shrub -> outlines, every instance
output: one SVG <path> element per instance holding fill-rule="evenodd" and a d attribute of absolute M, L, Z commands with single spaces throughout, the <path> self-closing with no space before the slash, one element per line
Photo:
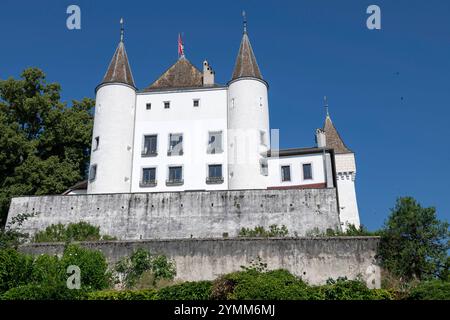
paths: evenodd
<path fill-rule="evenodd" d="M 63 270 L 67 270 L 67 266 L 73 265 L 78 266 L 81 271 L 81 285 L 84 290 L 101 290 L 107 288 L 111 283 L 111 275 L 107 270 L 108 268 L 106 260 L 103 254 L 99 251 L 89 250 L 74 244 L 66 246 L 61 262 Z"/>
<path fill-rule="evenodd" d="M 153 289 L 149 289 L 145 290 L 139 290 L 133 291 L 129 290 L 119 291 L 115 291 L 111 290 L 107 291 L 100 291 L 92 292 L 88 293 L 87 298 L 89 300 L 156 300 L 158 296 L 157 295 L 157 291 Z"/>
<path fill-rule="evenodd" d="M 155 286 L 157 281 L 162 280 L 160 279 L 172 280 L 176 274 L 175 262 L 168 260 L 164 255 L 153 255 L 141 248 L 140 248 L 132 253 L 130 257 L 126 257 L 122 259 L 116 264 L 115 271 L 123 275 L 126 288 L 131 288 L 135 287 L 143 276 L 152 279 L 152 286 Z M 149 272 L 151 272 L 153 276 L 149 277 Z"/>
<path fill-rule="evenodd" d="M 1 300 L 77 300 L 86 299 L 87 295 L 85 291 L 79 290 L 70 290 L 62 284 L 56 286 L 52 285 L 42 284 L 32 284 L 34 283 L 20 286 L 11 289 L 1 296 Z"/>
<path fill-rule="evenodd" d="M 198 282 L 186 282 L 181 284 L 170 286 L 163 288 L 158 291 L 158 299 L 163 300 L 206 300 L 210 299 L 212 286 L 212 281 L 200 281 Z"/>
<path fill-rule="evenodd" d="M 318 298 L 316 293 L 310 290 L 307 284 L 300 279 L 285 270 L 277 270 L 265 272 L 259 272 L 255 270 L 246 270 L 248 271 L 237 272 L 226 275 L 215 281 L 213 287 L 212 296 L 214 299 L 249 300 L 301 300 Z"/>
<path fill-rule="evenodd" d="M 325 300 L 391 300 L 395 297 L 388 291 L 383 289 L 372 290 L 368 288 L 362 281 L 358 280 L 348 280 L 345 278 L 339 278 L 336 280 L 329 279 L 327 282 L 327 285 L 320 287 L 319 290 L 322 293 Z"/>
<path fill-rule="evenodd" d="M 33 260 L 31 256 L 23 254 L 13 249 L 4 249 L 0 251 L 0 294 L 5 292 L 15 287 L 28 283 L 32 274 Z"/>
<path fill-rule="evenodd" d="M 288 230 L 286 226 L 284 224 L 281 228 L 276 225 L 271 225 L 268 230 L 261 226 L 257 226 L 253 229 L 247 228 L 242 228 L 239 233 L 239 237 L 266 237 L 264 238 L 271 237 L 286 237 L 288 234 Z"/>
<path fill-rule="evenodd" d="M 416 300 L 450 300 L 450 282 L 437 280 L 431 280 L 433 281 L 428 281 L 420 283 L 415 287 L 411 291 L 407 299 Z"/>
<path fill-rule="evenodd" d="M 33 263 L 32 273 L 30 279 L 32 283 L 36 284 L 40 284 L 48 286 L 57 286 L 65 283 L 67 276 L 63 267 L 60 261 L 57 256 L 43 255 L 38 256 Z"/>
<path fill-rule="evenodd" d="M 92 225 L 86 222 L 81 222 L 77 223 L 71 223 L 66 226 L 62 224 L 53 224 L 49 226 L 43 231 L 37 232 L 33 238 L 33 242 L 61 242 L 84 241 L 114 240 L 117 238 L 106 235 L 101 236 L 100 232 L 100 228 Z"/>

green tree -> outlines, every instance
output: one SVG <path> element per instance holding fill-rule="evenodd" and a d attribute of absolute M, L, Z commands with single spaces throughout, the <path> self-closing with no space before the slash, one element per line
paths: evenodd
<path fill-rule="evenodd" d="M 0 226 L 4 226 L 10 201 L 13 196 L 31 195 L 58 194 L 86 176 L 86 171 L 90 153 L 91 136 L 93 121 L 92 111 L 95 101 L 86 98 L 80 101 L 73 100 L 70 106 L 60 100 L 61 86 L 56 83 L 47 83 L 45 74 L 37 68 L 29 68 L 22 73 L 20 79 L 14 79 L 0 80 Z"/>
<path fill-rule="evenodd" d="M 388 270 L 405 281 L 418 280 L 424 280 L 448 274 L 447 251 L 449 248 L 449 223 L 440 221 L 436 216 L 436 210 L 434 207 L 424 208 L 414 199 L 410 197 L 398 198 L 396 205 L 393 209 L 381 233 L 381 241 L 378 254 L 382 265 Z"/>

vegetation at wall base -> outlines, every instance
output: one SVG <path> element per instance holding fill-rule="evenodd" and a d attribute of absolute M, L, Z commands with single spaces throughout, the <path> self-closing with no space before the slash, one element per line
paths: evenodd
<path fill-rule="evenodd" d="M 47 227 L 45 230 L 37 232 L 33 237 L 32 242 L 38 243 L 47 242 L 64 242 L 68 243 L 76 241 L 90 241 L 113 240 L 117 239 L 108 235 L 100 235 L 100 228 L 92 225 L 86 222 L 80 221 L 82 222 L 68 224 L 67 226 L 62 224 L 53 224 Z"/>

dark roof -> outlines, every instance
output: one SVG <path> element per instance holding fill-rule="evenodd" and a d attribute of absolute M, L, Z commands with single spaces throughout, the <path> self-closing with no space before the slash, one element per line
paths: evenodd
<path fill-rule="evenodd" d="M 234 80 L 243 77 L 251 77 L 261 79 L 263 79 L 262 75 L 258 66 L 247 32 L 244 32 L 239 51 L 232 76 L 232 80 Z"/>
<path fill-rule="evenodd" d="M 79 182 L 74 185 L 64 192 L 63 195 L 66 195 L 73 191 L 78 190 L 87 190 L 88 186 L 88 180 L 84 180 L 84 181 Z"/>
<path fill-rule="evenodd" d="M 348 153 L 352 153 L 352 152 L 345 144 L 339 134 L 337 130 L 333 124 L 331 119 L 329 115 L 327 115 L 326 118 L 323 130 L 324 130 L 326 139 L 326 147 L 334 149 L 335 153 L 338 154 Z"/>
<path fill-rule="evenodd" d="M 329 148 L 323 148 L 311 147 L 309 148 L 298 148 L 282 149 L 278 150 L 278 155 L 279 157 L 283 157 L 299 155 L 315 154 L 320 153 L 327 152 L 333 151 Z M 267 154 L 268 157 L 274 156 L 272 154 L 272 150 L 269 150 Z"/>
<path fill-rule="evenodd" d="M 123 41 L 120 41 L 118 46 L 111 61 L 107 71 L 101 84 L 115 82 L 127 84 L 131 86 L 135 87 L 134 79 L 133 78 L 127 55 Z"/>
<path fill-rule="evenodd" d="M 147 88 L 145 90 L 172 88 L 190 88 L 203 87 L 203 76 L 202 72 L 197 69 L 190 61 L 183 57 L 182 56 L 179 60 L 168 69 L 154 82 Z"/>

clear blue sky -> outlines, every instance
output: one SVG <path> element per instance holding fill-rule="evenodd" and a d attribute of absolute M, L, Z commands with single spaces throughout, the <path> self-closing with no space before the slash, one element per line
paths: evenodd
<path fill-rule="evenodd" d="M 94 97 L 94 88 L 101 81 L 119 39 L 119 19 L 123 16 L 126 22 L 126 45 L 136 83 L 139 88 L 147 86 L 177 59 L 177 33 L 183 31 L 187 58 L 199 67 L 206 57 L 216 70 L 216 80 L 224 85 L 230 78 L 242 33 L 241 10 L 247 10 L 250 38 L 263 75 L 270 85 L 271 128 L 279 128 L 282 148 L 314 146 L 314 131 L 324 122 L 323 96 L 328 95 L 331 116 L 345 142 L 357 155 L 357 190 L 362 223 L 372 230 L 381 226 L 398 196 L 410 195 L 415 197 L 425 206 L 436 206 L 441 219 L 449 220 L 450 214 L 450 121 L 450 2 L 446 0 L 420 0 L 274 1 L 249 0 L 245 1 L 81 1 L 43 0 L 37 1 L 1 0 L 0 12 L 1 47 L 0 54 L 0 78 L 17 77 L 25 67 L 36 66 L 45 71 L 49 81 L 61 82 L 64 100 Z M 71 4 L 80 5 L 82 13 L 82 30 L 70 32 L 66 27 L 66 7 Z M 371 31 L 366 28 L 366 8 L 372 4 L 380 5 L 382 12 L 382 31 Z"/>

